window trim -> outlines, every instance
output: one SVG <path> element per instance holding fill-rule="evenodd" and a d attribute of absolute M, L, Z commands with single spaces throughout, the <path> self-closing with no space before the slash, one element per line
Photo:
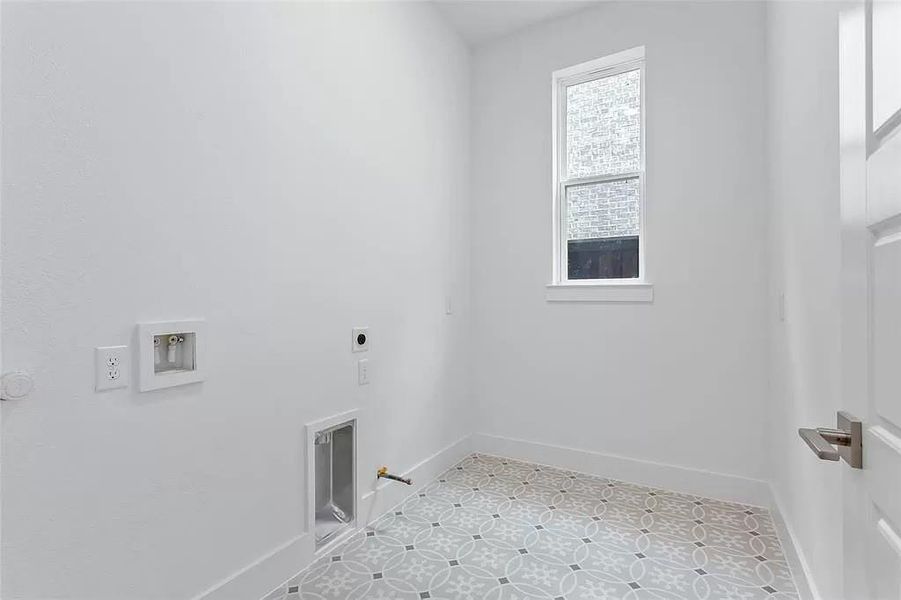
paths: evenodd
<path fill-rule="evenodd" d="M 604 57 L 552 72 L 553 198 L 553 248 L 552 283 L 548 285 L 548 300 L 566 300 L 585 301 L 596 297 L 600 300 L 649 301 L 653 296 L 648 277 L 646 254 L 646 124 L 645 101 L 646 97 L 645 58 L 645 46 L 640 46 Z M 607 77 L 634 70 L 639 70 L 640 86 L 640 138 L 639 171 L 628 173 L 599 175 L 569 179 L 562 178 L 566 171 L 566 88 L 573 85 Z M 566 222 L 566 188 L 574 186 L 607 181 L 625 180 L 637 178 L 639 182 L 639 272 L 637 278 L 620 279 L 594 279 L 572 280 L 568 279 Z M 615 293 L 587 293 L 585 288 L 614 286 Z M 577 292 L 570 299 L 567 290 Z M 636 294 L 627 293 L 632 288 Z"/>

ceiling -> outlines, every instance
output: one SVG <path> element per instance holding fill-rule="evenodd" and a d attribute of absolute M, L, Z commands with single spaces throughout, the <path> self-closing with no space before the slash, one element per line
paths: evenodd
<path fill-rule="evenodd" d="M 536 23 L 569 14 L 592 4 L 597 0 L 435 0 L 437 6 L 452 25 L 470 45 L 479 45 Z"/>

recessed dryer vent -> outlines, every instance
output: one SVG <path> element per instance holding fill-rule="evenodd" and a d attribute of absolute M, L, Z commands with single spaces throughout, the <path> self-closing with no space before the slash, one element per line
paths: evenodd
<path fill-rule="evenodd" d="M 312 521 L 317 548 L 333 540 L 341 533 L 353 527 L 356 507 L 355 474 L 355 435 L 356 419 L 351 419 L 332 425 L 307 426 L 312 438 L 311 454 L 312 458 Z"/>

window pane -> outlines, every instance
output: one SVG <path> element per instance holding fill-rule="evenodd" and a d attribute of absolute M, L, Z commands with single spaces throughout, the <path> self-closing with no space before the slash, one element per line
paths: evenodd
<path fill-rule="evenodd" d="M 639 222 L 640 188 L 638 177 L 622 180 L 570 186 L 566 187 L 568 279 L 638 278 Z"/>
<path fill-rule="evenodd" d="M 566 145 L 567 179 L 601 174 L 614 174 L 639 171 L 640 167 L 640 72 L 636 70 L 566 87 Z"/>

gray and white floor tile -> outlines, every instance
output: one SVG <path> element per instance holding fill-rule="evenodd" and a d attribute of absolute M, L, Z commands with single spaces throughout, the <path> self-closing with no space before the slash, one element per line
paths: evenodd
<path fill-rule="evenodd" d="M 790 599 L 799 597 L 768 510 L 662 490 L 493 456 L 473 454 L 266 598 L 270 600 L 489 600 Z"/>

